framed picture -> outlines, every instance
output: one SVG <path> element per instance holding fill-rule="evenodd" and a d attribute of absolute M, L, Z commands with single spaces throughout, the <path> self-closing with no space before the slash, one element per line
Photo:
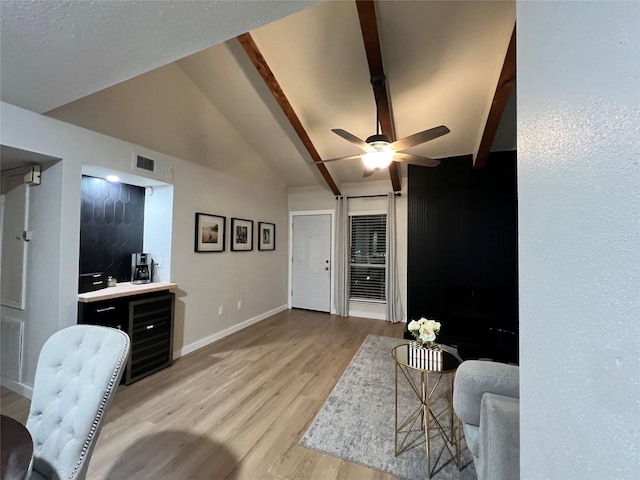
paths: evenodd
<path fill-rule="evenodd" d="M 263 222 L 259 222 L 259 233 L 258 246 L 259 250 L 275 250 L 275 224 Z"/>
<path fill-rule="evenodd" d="M 225 239 L 226 217 L 196 212 L 195 217 L 195 239 L 194 252 L 225 252 Z"/>
<path fill-rule="evenodd" d="M 244 219 L 235 218 L 231 218 L 231 251 L 249 251 L 253 250 L 253 221 Z"/>

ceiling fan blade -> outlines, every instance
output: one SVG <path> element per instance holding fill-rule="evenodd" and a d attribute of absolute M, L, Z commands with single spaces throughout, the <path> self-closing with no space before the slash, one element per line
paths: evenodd
<path fill-rule="evenodd" d="M 317 164 L 331 162 L 344 160 L 361 159 L 363 155 L 352 155 L 354 156 L 350 156 L 335 158 L 324 160 L 317 161 L 313 162 L 313 163 Z"/>
<path fill-rule="evenodd" d="M 416 145 L 432 140 L 449 133 L 450 131 L 447 127 L 442 125 L 408 136 L 391 143 L 391 146 L 396 152 L 401 151 Z"/>
<path fill-rule="evenodd" d="M 342 129 L 332 129 L 332 131 L 344 139 L 352 143 L 360 148 L 365 151 L 368 151 L 371 147 L 364 141 L 350 133 Z"/>
<path fill-rule="evenodd" d="M 399 153 L 397 152 L 394 157 L 393 160 L 397 162 L 407 163 L 410 164 L 430 167 L 434 167 L 440 165 L 441 161 L 429 158 L 406 153 Z"/>
<path fill-rule="evenodd" d="M 375 172 L 379 170 L 380 169 L 369 169 L 365 167 L 364 171 L 363 172 L 363 177 L 367 177 L 372 176 Z"/>

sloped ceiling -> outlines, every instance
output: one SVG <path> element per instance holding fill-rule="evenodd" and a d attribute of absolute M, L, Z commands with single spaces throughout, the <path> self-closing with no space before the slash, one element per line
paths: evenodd
<path fill-rule="evenodd" d="M 268 2 L 246 0 L 241 2 L 218 0 L 195 1 L 191 0 L 172 0 L 154 1 L 124 0 L 89 2 L 76 0 L 2 0 L 0 4 L 1 84 L 0 89 L 2 101 L 42 113 L 224 41 L 318 2 L 312 1 L 273 0 Z"/>
<path fill-rule="evenodd" d="M 116 84 L 113 74 L 101 82 L 112 85 L 48 111 L 48 115 L 253 181 L 288 187 L 326 185 L 298 137 L 236 39 L 231 39 L 166 62 L 170 55 L 145 59 L 145 66 L 164 61 L 164 66 Z M 444 123 L 452 133 L 411 149 L 411 153 L 437 158 L 474 153 L 478 147 L 515 21 L 514 1 L 424 2 L 375 2 L 381 46 L 397 139 Z M 358 154 L 358 149 L 330 131 L 340 127 L 363 139 L 375 132 L 375 104 L 369 80 L 369 72 L 355 2 L 328 2 L 318 4 L 257 28 L 248 29 L 320 155 L 323 159 Z M 389 179 L 385 170 L 363 180 L 361 163 L 357 160 L 325 164 L 338 184 Z M 513 145 L 516 138 L 495 141 L 493 145 Z M 196 28 L 191 33 L 201 41 L 203 33 Z M 177 21 L 175 32 L 187 36 Z M 219 2 L 235 4 L 241 10 L 245 2 Z M 156 34 L 155 41 L 164 46 Z M 511 122 L 515 125 L 515 110 Z"/>

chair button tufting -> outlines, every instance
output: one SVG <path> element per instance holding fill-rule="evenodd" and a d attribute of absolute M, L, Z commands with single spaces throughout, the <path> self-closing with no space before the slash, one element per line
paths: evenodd
<path fill-rule="evenodd" d="M 58 393 L 58 397 L 61 397 L 62 395 L 62 391 L 59 391 Z"/>

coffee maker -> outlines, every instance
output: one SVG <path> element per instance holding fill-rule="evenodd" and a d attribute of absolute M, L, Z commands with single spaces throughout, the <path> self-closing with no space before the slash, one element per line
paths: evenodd
<path fill-rule="evenodd" d="M 153 266 L 153 261 L 150 255 L 146 253 L 133 253 L 131 261 L 131 283 L 136 284 L 143 284 L 152 282 Z"/>

